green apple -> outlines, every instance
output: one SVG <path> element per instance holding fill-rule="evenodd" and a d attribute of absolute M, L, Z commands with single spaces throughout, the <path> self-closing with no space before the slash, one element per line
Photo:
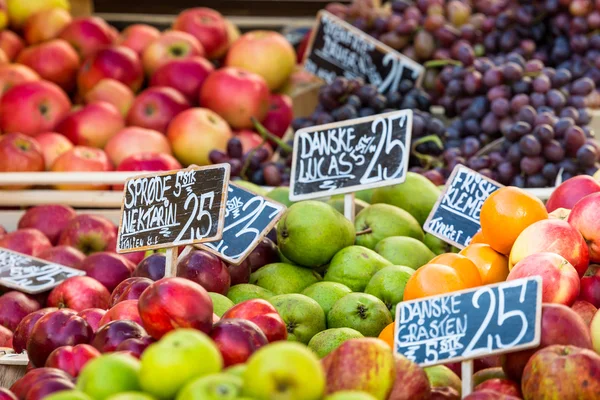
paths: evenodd
<path fill-rule="evenodd" d="M 353 291 L 358 292 L 363 291 L 373 275 L 383 267 L 392 265 L 393 264 L 372 250 L 362 246 L 348 246 L 337 253 L 332 259 L 324 278 L 325 281 L 336 282 L 343 284 Z"/>
<path fill-rule="evenodd" d="M 285 294 L 272 297 L 269 301 L 271 302 L 285 322 L 287 327 L 289 341 L 297 341 L 306 344 L 311 340 L 314 335 L 326 329 L 326 316 L 320 305 L 314 300 L 302 294 Z"/>
<path fill-rule="evenodd" d="M 384 328 L 392 322 L 392 316 L 389 310 L 383 302 L 374 296 L 363 293 L 351 293 L 336 302 L 327 316 L 327 324 L 329 328 L 336 328 L 349 327 L 359 332 L 366 337 L 377 337 Z"/>
<path fill-rule="evenodd" d="M 266 265 L 262 267 L 250 275 L 250 284 L 254 284 L 270 291 L 276 295 L 292 293 L 298 293 L 307 287 L 323 279 L 316 271 L 298 266 L 280 262 Z"/>
<path fill-rule="evenodd" d="M 205 376 L 192 381 L 182 388 L 177 395 L 176 400 L 225 400 L 236 399 L 241 395 L 243 379 L 240 377 L 222 373 Z"/>
<path fill-rule="evenodd" d="M 148 394 L 141 392 L 124 392 L 112 396 L 107 399 L 108 400 L 154 400 L 156 399 L 152 396 Z"/>
<path fill-rule="evenodd" d="M 363 338 L 364 336 L 359 332 L 350 328 L 331 328 L 318 333 L 309 341 L 308 347 L 316 353 L 319 358 L 323 358 L 338 347 L 344 342 L 351 339 Z"/>
<path fill-rule="evenodd" d="M 81 371 L 78 377 L 76 388 L 95 399 L 102 400 L 119 393 L 130 391 L 136 391 L 140 389 L 140 382 L 139 378 L 141 370 L 140 361 L 130 355 L 124 354 L 117 353 L 102 355 L 88 362 Z"/>
<path fill-rule="evenodd" d="M 246 364 L 239 364 L 226 368 L 223 372 L 223 373 L 230 374 L 235 376 L 242 377 L 246 369 Z"/>
<path fill-rule="evenodd" d="M 395 265 L 400 265 L 409 267 L 415 270 L 424 265 L 436 256 L 424 243 L 414 238 L 402 236 L 395 236 L 382 239 L 375 248 L 375 251 Z"/>
<path fill-rule="evenodd" d="M 282 187 L 277 187 L 266 193 L 266 197 L 276 201 L 288 207 L 289 207 L 295 203 L 289 200 L 289 187 L 280 186 Z"/>
<path fill-rule="evenodd" d="M 417 220 L 410 214 L 406 211 L 398 207 L 386 204 L 375 204 L 366 208 L 359 213 L 355 220 L 355 228 L 357 232 L 356 244 L 372 249 L 383 239 L 394 236 L 407 236 L 422 241 L 424 236 L 421 226 Z"/>
<path fill-rule="evenodd" d="M 305 346 L 298 343 L 284 342 L 276 342 L 261 348 L 251 356 L 247 363 L 247 369 L 244 375 L 243 391 L 244 395 L 261 400 L 283 399 L 288 400 L 318 400 L 323 396 L 325 385 L 325 377 L 323 368 L 318 358 Z"/>
<path fill-rule="evenodd" d="M 445 387 L 449 386 L 457 390 L 458 393 L 461 393 L 462 389 L 462 385 L 460 377 L 453 371 L 449 368 L 444 365 L 437 365 L 433 366 L 424 368 L 426 374 L 431 387 Z"/>
<path fill-rule="evenodd" d="M 235 304 L 228 298 L 219 293 L 209 292 L 209 296 L 211 297 L 213 304 L 213 312 L 220 317 L 228 310 L 234 306 Z"/>
<path fill-rule="evenodd" d="M 81 391 L 77 390 L 62 390 L 64 391 L 55 392 L 44 398 L 44 400 L 92 400 L 92 397 L 89 396 Z"/>
<path fill-rule="evenodd" d="M 231 300 L 234 304 L 238 304 L 244 301 L 252 299 L 262 299 L 267 300 L 275 295 L 272 292 L 268 290 L 252 284 L 239 284 L 230 288 L 227 294 L 227 298 Z"/>
<path fill-rule="evenodd" d="M 335 302 L 347 294 L 353 292 L 348 287 L 340 283 L 334 282 L 318 282 L 311 285 L 302 291 L 302 294 L 311 298 L 319 304 L 325 313 L 326 316 Z"/>
<path fill-rule="evenodd" d="M 366 392 L 358 391 L 339 391 L 335 393 L 325 397 L 324 400 L 376 400 L 376 398 L 370 394 Z"/>
<path fill-rule="evenodd" d="M 168 333 L 159 341 L 149 346 L 142 354 L 141 361 L 140 382 L 143 390 L 160 399 L 172 399 L 184 385 L 197 378 L 210 374 L 220 372 L 223 366 L 223 361 L 220 351 L 211 339 L 202 332 L 192 329 L 178 329 Z"/>
<path fill-rule="evenodd" d="M 396 305 L 403 300 L 404 291 L 406 284 L 410 278 L 415 272 L 412 268 L 397 265 L 386 267 L 377 272 L 370 280 L 365 289 L 365 293 L 373 295 L 382 301 L 390 311 L 393 317 L 395 315 Z"/>

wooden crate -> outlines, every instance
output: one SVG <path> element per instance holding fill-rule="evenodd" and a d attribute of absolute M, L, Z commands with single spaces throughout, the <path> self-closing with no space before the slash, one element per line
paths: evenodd
<path fill-rule="evenodd" d="M 70 0 L 71 6 L 71 14 L 76 17 L 93 15 L 92 14 L 94 11 L 94 5 L 93 0 Z"/>

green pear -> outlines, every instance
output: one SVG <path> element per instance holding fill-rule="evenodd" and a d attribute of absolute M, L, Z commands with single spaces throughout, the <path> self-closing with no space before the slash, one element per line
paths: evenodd
<path fill-rule="evenodd" d="M 106 400 L 155 400 L 155 398 L 154 397 L 142 392 L 124 392 L 117 394 L 110 397 Z"/>
<path fill-rule="evenodd" d="M 338 347 L 344 342 L 351 339 L 355 339 L 365 337 L 359 332 L 350 328 L 332 328 L 320 332 L 314 336 L 308 344 L 308 347 L 316 353 L 319 358 L 323 358 Z"/>
<path fill-rule="evenodd" d="M 382 240 L 389 237 L 398 236 L 405 236 L 412 237 L 421 241 L 423 240 L 424 234 L 419 224 L 415 218 L 407 212 L 397 207 L 386 204 L 376 204 L 370 206 L 359 213 L 356 218 L 355 225 L 357 233 L 356 244 L 372 249 Z"/>
<path fill-rule="evenodd" d="M 366 392 L 349 390 L 350 391 L 339 391 L 330 395 L 325 397 L 324 400 L 376 400 L 376 398 L 370 394 Z"/>
<path fill-rule="evenodd" d="M 177 394 L 176 400 L 231 400 L 236 399 L 242 394 L 243 378 L 229 374 L 219 373 L 202 377 L 192 381 L 183 387 Z"/>
<path fill-rule="evenodd" d="M 343 248 L 352 245 L 355 239 L 354 227 L 350 221 L 328 204 L 317 201 L 303 201 L 292 205 L 284 214 L 277 226 L 278 242 L 279 247 L 284 256 L 296 264 L 307 267 L 314 268 L 327 264 L 336 253 Z"/>
<path fill-rule="evenodd" d="M 61 391 L 53 393 L 43 398 L 46 400 L 91 400 L 93 398 L 83 392 L 78 390 L 63 390 Z M 115 397 L 114 395 L 110 398 Z"/>
<path fill-rule="evenodd" d="M 269 301 L 276 309 L 285 322 L 287 327 L 289 341 L 295 341 L 308 344 L 314 335 L 326 329 L 326 317 L 324 312 L 318 303 L 314 300 L 302 294 L 284 294 L 272 297 Z"/>
<path fill-rule="evenodd" d="M 363 201 L 370 204 L 372 199 L 373 191 L 373 189 L 367 189 L 356 192 L 355 193 L 355 198 Z"/>
<path fill-rule="evenodd" d="M 136 391 L 140 389 L 140 383 L 141 365 L 139 360 L 127 354 L 113 353 L 104 354 L 89 361 L 80 372 L 77 382 L 77 389 L 95 399 L 103 400 L 111 396 L 122 392 L 131 391 Z"/>
<path fill-rule="evenodd" d="M 243 375 L 246 369 L 246 364 L 237 364 L 227 368 L 223 371 L 223 373 L 228 374 L 235 375 L 233 376 L 243 377 Z"/>
<path fill-rule="evenodd" d="M 377 272 L 371 279 L 365 289 L 365 293 L 375 296 L 383 302 L 390 311 L 394 318 L 396 310 L 396 305 L 403 300 L 404 291 L 406 284 L 415 271 L 411 268 L 404 266 L 399 266 L 395 265 L 386 267 Z"/>
<path fill-rule="evenodd" d="M 208 292 L 209 296 L 211 297 L 213 304 L 213 311 L 216 315 L 220 317 L 228 310 L 235 305 L 229 298 L 218 293 Z"/>
<path fill-rule="evenodd" d="M 335 328 L 348 327 L 353 329 L 368 337 L 377 337 L 385 327 L 392 323 L 392 316 L 389 310 L 383 302 L 376 297 L 369 294 L 361 293 L 351 293 L 336 302 L 330 311 L 327 317 L 327 324 L 329 328 Z"/>
<path fill-rule="evenodd" d="M 333 207 L 342 214 L 344 214 L 344 199 L 343 195 L 339 197 L 335 196 L 326 202 Z M 356 215 L 365 208 L 369 206 L 369 203 L 363 201 L 359 199 L 354 199 L 355 209 L 355 215 Z"/>
<path fill-rule="evenodd" d="M 383 187 L 374 189 L 371 204 L 382 203 L 393 205 L 407 211 L 415 218 L 422 227 L 441 194 L 441 190 L 425 177 L 417 173 L 409 172 L 408 171 L 405 182 L 397 185 Z"/>
<path fill-rule="evenodd" d="M 430 233 L 426 233 L 424 236 L 423 242 L 435 255 L 439 255 L 450 252 L 452 247 L 451 245 L 438 238 Z"/>
<path fill-rule="evenodd" d="M 415 270 L 424 265 L 436 256 L 424 243 L 414 238 L 403 236 L 393 236 L 382 240 L 375 246 L 375 251 L 395 265 L 400 265 L 407 266 Z"/>
<path fill-rule="evenodd" d="M 322 277 L 316 272 L 310 269 L 284 263 L 274 263 L 263 266 L 250 276 L 250 283 L 261 287 L 270 291 L 276 295 L 291 293 L 299 293 L 307 287 L 322 280 Z"/>
<path fill-rule="evenodd" d="M 329 311 L 335 302 L 346 295 L 352 292 L 348 287 L 340 283 L 334 282 L 317 282 L 303 290 L 302 293 L 316 301 L 321 307 L 327 316 Z"/>
<path fill-rule="evenodd" d="M 339 251 L 332 259 L 324 278 L 325 281 L 336 282 L 343 284 L 353 291 L 358 292 L 363 291 L 366 286 L 372 277 L 377 271 L 386 266 L 393 264 L 372 250 L 361 246 L 349 246 Z"/>
<path fill-rule="evenodd" d="M 264 197 L 268 195 L 268 191 L 264 188 L 251 182 L 242 180 L 239 180 L 234 182 L 236 185 L 249 190 Z"/>
<path fill-rule="evenodd" d="M 426 373 L 431 386 L 432 387 L 444 387 L 448 386 L 454 388 L 461 394 L 462 388 L 461 380 L 457 374 L 445 365 L 437 365 L 433 366 L 424 368 L 425 373 Z"/>
<path fill-rule="evenodd" d="M 238 304 L 244 301 L 252 299 L 262 299 L 267 300 L 275 294 L 268 290 L 253 284 L 238 284 L 230 288 L 227 294 L 227 298 L 231 300 L 234 304 Z"/>
<path fill-rule="evenodd" d="M 294 204 L 289 198 L 289 187 L 277 187 L 266 193 L 265 197 L 269 198 L 278 202 L 288 207 Z"/>

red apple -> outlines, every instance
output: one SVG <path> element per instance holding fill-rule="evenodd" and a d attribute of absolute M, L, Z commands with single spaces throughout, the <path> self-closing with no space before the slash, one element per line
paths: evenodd
<path fill-rule="evenodd" d="M 579 298 L 588 302 L 592 304 L 593 306 L 598 307 L 600 306 L 600 276 L 595 275 L 593 276 L 584 276 L 581 280 L 581 286 Z"/>
<path fill-rule="evenodd" d="M 293 119 L 293 114 L 292 101 L 290 97 L 284 94 L 270 94 L 270 102 L 269 109 L 262 123 L 269 132 L 281 138 L 282 138 L 290 126 Z"/>
<path fill-rule="evenodd" d="M 231 281 L 231 286 L 239 284 L 245 284 L 249 283 L 251 271 L 250 266 L 247 257 L 243 262 L 237 265 L 227 264 L 227 268 L 229 272 Z"/>
<path fill-rule="evenodd" d="M 164 278 L 165 272 L 166 257 L 164 253 L 153 253 L 140 262 L 137 266 L 133 273 L 133 277 L 143 277 L 148 278 L 154 281 L 157 281 Z"/>
<path fill-rule="evenodd" d="M 208 76 L 204 83 L 200 92 L 200 105 L 214 111 L 220 115 L 235 129 L 249 128 L 253 127 L 251 116 L 262 122 L 269 110 L 269 89 L 265 80 L 259 75 L 236 68 L 228 67 L 217 70 Z M 235 96 L 230 95 L 235 92 Z"/>
<path fill-rule="evenodd" d="M 296 55 L 294 49 L 288 40 L 280 33 L 273 31 L 259 31 L 247 32 L 239 38 L 231 47 L 228 52 L 225 61 L 225 65 L 229 67 L 236 67 L 260 75 L 265 79 L 270 90 L 276 90 L 284 85 L 293 71 L 296 64 Z"/>
<path fill-rule="evenodd" d="M 148 335 L 141 325 L 131 320 L 114 320 L 116 321 L 111 321 L 101 327 L 95 334 L 91 344 L 93 346 L 98 350 L 103 353 L 115 351 L 118 345 L 128 339 L 135 338 L 139 339 Z"/>
<path fill-rule="evenodd" d="M 248 129 L 244 129 L 239 131 L 234 132 L 235 137 L 237 137 L 241 141 L 244 154 L 252 150 L 261 146 L 267 149 L 269 159 L 273 153 L 273 149 L 269 143 L 263 143 L 263 138 L 259 134 L 254 131 Z"/>
<path fill-rule="evenodd" d="M 39 74 L 45 80 L 55 83 L 67 92 L 71 92 L 75 86 L 77 72 L 79 68 L 79 57 L 73 48 L 65 41 L 61 39 L 55 39 L 50 41 L 31 46 L 21 51 L 17 59 L 18 63 L 28 66 Z"/>
<path fill-rule="evenodd" d="M 185 10 L 179 14 L 173 25 L 173 29 L 186 32 L 194 36 L 202 45 L 206 52 L 207 58 L 214 58 L 228 42 L 228 33 L 226 23 L 222 15 L 218 12 L 209 8 L 199 7 Z"/>
<path fill-rule="evenodd" d="M 117 43 L 130 48 L 140 55 L 141 55 L 147 46 L 161 35 L 160 31 L 154 27 L 146 24 L 132 24 L 123 30 Z"/>
<path fill-rule="evenodd" d="M 0 240 L 0 247 L 31 256 L 36 256 L 40 254 L 44 251 L 52 247 L 52 245 L 48 239 L 43 233 L 36 229 L 21 229 L 9 233 L 3 236 Z"/>
<path fill-rule="evenodd" d="M 8 347 L 9 348 L 13 348 L 13 332 L 9 329 L 3 326 L 0 326 L 0 348 L 4 348 Z"/>
<path fill-rule="evenodd" d="M 203 47 L 198 40 L 188 33 L 176 31 L 166 31 L 159 37 L 150 43 L 145 49 L 142 54 L 142 61 L 146 74 L 150 76 L 163 64 L 172 60 L 189 58 L 198 56 L 203 57 L 205 52 Z"/>
<path fill-rule="evenodd" d="M 95 348 L 87 344 L 80 344 L 73 346 L 65 346 L 55 349 L 48 357 L 44 366 L 51 368 L 57 368 L 69 373 L 72 377 L 77 377 L 87 362 L 101 355 L 101 353 Z"/>
<path fill-rule="evenodd" d="M 100 327 L 112 321 L 121 320 L 130 320 L 142 325 L 142 322 L 138 308 L 138 300 L 136 299 L 122 301 L 116 304 L 111 308 L 110 308 L 100 321 Z"/>
<path fill-rule="evenodd" d="M 129 87 L 132 91 L 137 92 L 141 86 L 143 81 L 143 72 L 140 60 L 134 51 L 124 46 L 114 46 L 102 49 L 86 58 L 79 72 L 77 81 L 80 94 L 84 95 L 96 86 L 103 79 L 110 78 L 119 81 Z"/>
<path fill-rule="evenodd" d="M 13 87 L 4 93 L 0 101 L 0 108 L 2 112 L 0 116 L 0 129 L 5 133 L 18 132 L 27 135 L 34 136 L 40 133 L 52 131 L 68 112 L 71 106 L 70 100 L 62 89 L 53 83 L 41 80 L 22 83 Z"/>
<path fill-rule="evenodd" d="M 591 303 L 587 301 L 583 300 L 576 300 L 571 307 L 584 321 L 589 327 L 592 319 L 597 312 L 597 308 Z M 583 287 L 583 282 L 582 285 Z"/>
<path fill-rule="evenodd" d="M 146 288 L 150 286 L 154 282 L 151 279 L 142 277 L 132 277 L 125 280 L 118 285 L 113 291 L 111 295 L 110 302 L 110 307 L 114 306 L 118 303 L 127 300 L 137 300 Z"/>
<path fill-rule="evenodd" d="M 246 259 L 250 263 L 251 272 L 254 272 L 260 268 L 268 264 L 279 262 L 280 260 L 279 252 L 276 244 L 270 239 L 265 237 L 254 249 Z"/>
<path fill-rule="evenodd" d="M 9 65 L 10 63 L 10 62 L 4 51 L 1 48 L 0 51 L 0 65 Z"/>
<path fill-rule="evenodd" d="M 171 147 L 166 137 L 158 131 L 135 126 L 122 129 L 114 136 L 110 139 L 106 145 L 105 150 L 109 158 L 114 165 L 118 165 L 126 158 L 137 154 L 146 152 L 163 153 L 168 155 L 172 154 Z"/>
<path fill-rule="evenodd" d="M 0 50 L 2 50 L 6 56 L 9 62 L 15 60 L 20 53 L 25 47 L 25 44 L 19 35 L 12 31 L 8 30 L 2 30 L 0 33 Z"/>
<path fill-rule="evenodd" d="M 178 170 L 182 168 L 181 164 L 173 156 L 169 154 L 150 152 L 144 152 L 131 155 L 122 160 L 116 169 L 118 171 L 139 171 L 143 172 L 156 171 L 167 171 Z M 112 190 L 122 191 L 125 187 L 122 185 L 114 185 Z M 130 128 L 134 130 L 138 128 Z M 134 253 L 126 253 L 130 255 Z M 170 151 L 170 144 L 169 146 L 169 153 Z"/>
<path fill-rule="evenodd" d="M 221 60 L 226 54 L 229 49 L 233 43 L 239 39 L 241 35 L 240 29 L 230 20 L 226 18 L 224 18 L 225 23 L 228 37 L 227 43 L 223 44 L 219 49 L 215 51 L 213 58 Z"/>
<path fill-rule="evenodd" d="M 205 251 L 199 250 L 193 250 L 178 262 L 177 269 L 177 276 L 191 280 L 199 284 L 208 291 L 218 293 L 225 295 L 228 291 L 230 286 L 230 277 L 229 272 L 225 264 L 221 259 L 214 255 Z"/>
<path fill-rule="evenodd" d="M 7 328 L 11 331 L 15 330 L 23 318 L 29 314 L 40 309 L 40 304 L 34 299 L 23 293 L 15 291 L 10 291 L 0 296 L 0 325 L 1 325 Z"/>
<path fill-rule="evenodd" d="M 18 400 L 18 398 L 8 389 L 4 388 L 0 388 L 0 400 Z"/>
<path fill-rule="evenodd" d="M 45 162 L 45 166 L 46 170 L 50 170 L 54 162 L 60 155 L 73 148 L 73 144 L 66 137 L 61 134 L 52 132 L 47 132 L 37 135 L 35 138 L 39 145 L 40 145 Z"/>
<path fill-rule="evenodd" d="M 75 390 L 75 385 L 70 379 L 60 378 L 50 378 L 34 383 L 33 385 L 28 391 L 25 400 L 41 400 L 46 398 L 52 394 L 55 393 L 68 390 Z"/>
<path fill-rule="evenodd" d="M 150 336 L 145 336 L 140 338 L 130 338 L 123 341 L 117 346 L 116 351 L 125 351 L 135 357 L 139 359 L 146 348 L 156 341 Z"/>
<path fill-rule="evenodd" d="M 128 114 L 127 119 L 128 125 L 137 126 L 165 133 L 169 124 L 174 117 L 183 111 L 190 108 L 188 101 L 183 95 L 175 89 L 166 86 L 162 87 L 152 87 L 145 90 L 137 96 Z"/>
<path fill-rule="evenodd" d="M 113 168 L 105 152 L 99 149 L 85 146 L 76 146 L 61 155 L 55 160 L 52 166 L 52 171 L 56 172 L 77 171 L 102 172 L 111 171 Z M 105 190 L 109 189 L 109 185 L 88 185 L 82 184 L 78 185 L 63 184 L 54 186 L 61 190 Z"/>
<path fill-rule="evenodd" d="M 101 325 L 100 322 L 104 316 L 107 312 L 107 310 L 99 308 L 89 308 L 81 311 L 77 314 L 81 317 L 89 324 L 92 329 L 94 333 L 98 330 Z"/>
<path fill-rule="evenodd" d="M 174 154 L 179 161 L 185 166 L 193 164 L 202 166 L 211 164 L 209 157 L 209 152 L 215 149 L 225 151 L 228 141 L 232 136 L 231 130 L 226 121 L 213 111 L 203 108 L 192 108 L 181 113 L 172 120 L 167 131 L 167 136 L 171 144 Z"/>
<path fill-rule="evenodd" d="M 93 278 L 86 276 L 78 276 L 69 278 L 62 282 L 51 291 L 47 302 L 50 307 L 69 308 L 76 311 L 81 311 L 90 308 L 100 308 L 104 309 L 108 308 L 109 302 L 110 294 L 102 284 Z"/>
<path fill-rule="evenodd" d="M 58 310 L 58 308 L 52 307 L 47 307 L 30 313 L 23 317 L 19 323 L 14 331 L 13 340 L 13 348 L 16 353 L 20 353 L 26 350 L 27 342 L 33 328 L 35 324 L 40 318 L 49 313 Z"/>
<path fill-rule="evenodd" d="M 105 21 L 97 17 L 82 17 L 76 18 L 61 31 L 59 37 L 69 42 L 78 53 L 82 59 L 93 54 L 103 48 L 112 44 L 114 40 L 114 36 L 110 27 Z"/>
<path fill-rule="evenodd" d="M 36 368 L 29 371 L 14 383 L 9 389 L 15 394 L 18 399 L 23 400 L 26 398 L 27 393 L 35 383 L 43 381 L 48 379 L 61 378 L 65 380 L 73 379 L 65 372 L 55 368 L 47 368 L 43 367 L 41 368 Z"/>
<path fill-rule="evenodd" d="M 600 213 L 598 212 L 600 205 L 600 192 L 586 196 L 576 203 L 569 215 L 568 222 L 580 232 L 588 246 L 590 261 L 594 263 L 600 262 Z"/>
<path fill-rule="evenodd" d="M 494 390 L 486 389 L 474 392 L 462 398 L 464 400 L 521 400 L 521 398 L 513 396 L 507 395 L 494 391 Z"/>
<path fill-rule="evenodd" d="M 151 77 L 150 86 L 164 86 L 171 87 L 177 90 L 185 96 L 189 103 L 193 104 L 198 102 L 198 94 L 206 78 L 214 71 L 214 67 L 209 61 L 202 57 L 192 57 L 183 59 L 175 59 L 167 62 L 158 67 Z"/>
<path fill-rule="evenodd" d="M 102 284 L 111 292 L 122 282 L 126 279 L 130 277 L 136 265 L 118 254 L 104 251 L 102 252 L 97 252 L 88 256 L 79 266 L 79 269 L 86 271 L 87 276 L 95 279 Z"/>
<path fill-rule="evenodd" d="M 72 17 L 68 10 L 57 8 L 50 8 L 50 9 L 39 11 L 28 18 L 23 28 L 23 36 L 29 45 L 45 42 L 57 38 L 64 28 L 72 22 Z"/>
<path fill-rule="evenodd" d="M 239 303 L 225 312 L 222 317 L 222 320 L 237 318 L 243 319 L 256 323 L 270 342 L 287 339 L 287 329 L 286 324 L 277 311 L 270 303 L 265 300 L 259 299 L 253 299 Z"/>
<path fill-rule="evenodd" d="M 77 248 L 85 254 L 89 254 L 101 251 L 105 251 L 109 243 L 116 235 L 116 227 L 112 222 L 104 217 L 86 214 L 80 214 L 70 221 L 63 231 L 59 240 L 59 245 L 69 245 Z"/>
<path fill-rule="evenodd" d="M 44 160 L 41 148 L 37 142 L 33 138 L 17 133 L 0 136 L 0 172 L 26 172 L 30 171 L 35 172 L 44 170 Z M 14 190 L 27 188 L 28 186 L 17 185 L 17 186 L 0 187 L 4 189 L 12 189 Z"/>
<path fill-rule="evenodd" d="M 75 210 L 69 206 L 61 205 L 40 205 L 28 209 L 18 222 L 18 229 L 34 228 L 40 231 L 46 235 L 52 244 L 56 244 L 62 231 L 69 221 L 76 216 Z"/>
<path fill-rule="evenodd" d="M 509 267 L 510 268 L 529 255 L 541 252 L 550 252 L 558 254 L 564 257 L 577 271 L 580 277 L 584 276 L 589 264 L 589 253 L 587 245 L 585 241 L 579 232 L 565 221 L 557 219 L 548 219 L 539 221 L 527 227 L 517 238 L 510 252 Z"/>
<path fill-rule="evenodd" d="M 36 81 L 40 79 L 38 74 L 30 68 L 19 64 L 9 64 L 7 65 L 0 65 L 0 97 L 7 91 L 14 86 L 27 82 Z"/>
<path fill-rule="evenodd" d="M 490 390 L 507 395 L 516 397 L 517 398 L 521 398 L 520 388 L 518 384 L 510 380 L 505 379 L 493 378 L 494 379 L 489 379 L 478 385 L 474 389 L 474 391 Z"/>
<path fill-rule="evenodd" d="M 90 147 L 103 148 L 113 136 L 125 126 L 124 120 L 118 109 L 110 103 L 102 102 L 95 102 L 84 106 L 69 113 L 63 121 L 57 126 L 56 131 L 66 136 L 71 142 L 77 146 L 86 146 Z"/>
<path fill-rule="evenodd" d="M 600 183 L 591 177 L 584 175 L 580 175 L 567 180 L 557 187 L 552 193 L 546 204 L 546 208 L 550 212 L 560 208 L 572 209 L 579 200 L 588 195 L 593 193 L 600 192 Z"/>
<path fill-rule="evenodd" d="M 138 305 L 143 325 L 152 337 L 159 339 L 167 333 L 177 328 L 194 328 L 208 334 L 212 327 L 213 304 L 208 292 L 200 285 L 186 279 L 175 277 L 171 278 L 164 278 L 154 283 L 143 292 L 139 299 Z"/>
<path fill-rule="evenodd" d="M 223 357 L 225 367 L 245 363 L 248 359 L 255 351 L 269 343 L 265 335 L 256 324 L 250 321 L 241 319 L 228 319 L 217 322 L 213 327 L 210 336 L 219 349 Z"/>
<path fill-rule="evenodd" d="M 90 90 L 86 93 L 84 98 L 86 103 L 88 104 L 96 102 L 106 102 L 111 104 L 116 107 L 124 118 L 126 117 L 133 103 L 135 96 L 132 90 L 127 86 L 119 81 L 114 79 L 106 78 L 107 79 L 102 79 Z"/>

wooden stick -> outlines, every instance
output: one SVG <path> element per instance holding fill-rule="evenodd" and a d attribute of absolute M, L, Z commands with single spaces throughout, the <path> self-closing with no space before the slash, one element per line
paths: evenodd
<path fill-rule="evenodd" d="M 172 247 L 167 249 L 166 256 L 165 277 L 176 277 L 176 272 L 178 257 L 177 259 L 178 251 L 178 247 Z"/>
<path fill-rule="evenodd" d="M 473 360 L 469 359 L 461 362 L 462 387 L 462 399 L 472 393 L 473 388 L 472 384 L 473 366 Z"/>
<path fill-rule="evenodd" d="M 344 194 L 344 215 L 347 219 L 353 223 L 354 223 L 355 209 L 355 195 L 354 193 Z"/>

